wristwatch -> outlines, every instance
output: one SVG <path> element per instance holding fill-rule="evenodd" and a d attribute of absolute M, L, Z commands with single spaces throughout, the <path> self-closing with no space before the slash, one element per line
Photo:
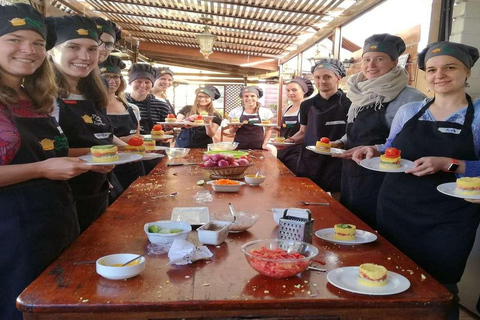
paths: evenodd
<path fill-rule="evenodd" d="M 454 172 L 458 169 L 459 165 L 459 164 L 458 160 L 452 158 L 451 161 L 451 162 L 447 170 L 444 171 L 448 172 L 452 172 L 452 173 Z"/>

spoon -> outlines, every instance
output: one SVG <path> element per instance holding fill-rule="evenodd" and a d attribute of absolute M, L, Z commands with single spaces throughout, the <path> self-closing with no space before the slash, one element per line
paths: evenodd
<path fill-rule="evenodd" d="M 259 176 L 259 171 L 257 171 L 255 175 L 255 178 Z"/>
<path fill-rule="evenodd" d="M 128 261 L 121 265 L 123 266 L 121 267 L 125 266 L 134 261 L 141 258 L 142 257 L 143 257 L 147 254 L 144 254 L 140 255 Z"/>
<path fill-rule="evenodd" d="M 228 203 L 229 208 L 231 213 L 233 217 L 233 221 L 236 222 L 236 217 L 233 207 L 231 203 Z"/>
<path fill-rule="evenodd" d="M 299 201 L 300 204 L 305 205 L 311 205 L 324 206 L 328 206 L 331 204 L 327 203 L 314 202 L 300 201 Z"/>

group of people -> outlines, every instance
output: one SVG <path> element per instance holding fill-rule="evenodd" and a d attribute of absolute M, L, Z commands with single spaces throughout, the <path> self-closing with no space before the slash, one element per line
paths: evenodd
<path fill-rule="evenodd" d="M 0 225 L 1 269 L 0 280 L 4 285 L 0 313 L 4 319 L 22 319 L 15 307 L 15 298 L 32 281 L 85 229 L 107 209 L 112 186 L 124 190 L 137 178 L 148 173 L 159 161 L 153 160 L 119 165 L 89 166 L 77 157 L 88 154 L 91 146 L 113 144 L 121 148 L 132 138 L 141 134 L 149 134 L 155 124 L 171 114 L 179 121 L 187 121 L 174 144 L 179 147 L 206 148 L 221 125 L 222 117 L 213 107 L 213 101 L 220 97 L 220 93 L 213 85 L 197 89 L 194 103 L 176 112 L 166 96 L 166 90 L 172 85 L 174 73 L 168 68 L 154 68 L 147 64 L 134 64 L 128 72 L 132 93 L 125 94 L 126 82 L 122 75 L 125 63 L 110 54 L 121 35 L 114 23 L 102 19 L 73 16 L 45 18 L 28 4 L 0 6 L 0 18 L 5 22 L 0 28 L 0 195 L 2 219 Z M 318 94 L 306 100 L 314 91 L 312 82 L 305 78 L 295 78 L 285 87 L 291 104 L 283 114 L 277 133 L 294 145 L 278 151 L 278 156 L 296 175 L 308 177 L 325 190 L 340 194 L 340 202 L 388 239 L 455 294 L 480 221 L 480 205 L 440 194 L 435 190 L 438 184 L 455 180 L 458 175 L 480 176 L 480 101 L 471 99 L 465 92 L 466 81 L 479 55 L 477 48 L 450 42 L 440 42 L 429 45 L 418 57 L 419 68 L 426 71 L 426 80 L 436 97 L 430 100 L 408 84 L 409 77 L 405 69 L 397 66 L 398 58 L 406 49 L 402 38 L 387 34 L 376 34 L 367 39 L 363 48 L 361 72 L 349 78 L 346 93 L 339 89 L 339 83 L 346 73 L 342 63 L 335 59 L 322 59 L 311 70 Z M 274 118 L 272 111 L 259 105 L 264 92 L 258 86 L 247 86 L 241 92 L 242 105 L 228 114 L 229 129 L 242 149 L 266 149 L 273 129 L 256 125 Z M 379 154 L 391 146 L 401 149 L 403 158 L 414 161 L 414 167 L 403 174 L 379 173 L 360 167 L 356 162 Z M 331 139 L 334 147 L 347 149 L 333 157 L 317 154 L 304 147 L 315 144 L 322 136 Z M 205 116 L 206 126 L 188 125 L 201 114 Z"/>

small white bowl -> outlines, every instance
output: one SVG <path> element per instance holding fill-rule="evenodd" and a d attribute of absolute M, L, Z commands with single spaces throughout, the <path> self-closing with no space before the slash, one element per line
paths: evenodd
<path fill-rule="evenodd" d="M 148 238 L 151 243 L 159 244 L 172 243 L 176 239 L 187 240 L 189 233 L 192 229 L 190 224 L 186 222 L 180 221 L 163 220 L 161 221 L 152 222 L 144 224 L 144 230 Z M 152 233 L 148 231 L 150 226 L 155 225 L 162 229 L 182 229 L 183 231 L 178 233 L 170 234 L 166 234 Z"/>
<path fill-rule="evenodd" d="M 113 254 L 99 258 L 96 262 L 96 272 L 103 277 L 108 279 L 115 280 L 121 280 L 131 278 L 138 275 L 145 270 L 145 257 L 140 257 L 137 264 L 121 267 L 123 266 L 115 266 L 113 265 L 123 264 L 134 258 L 140 256 L 137 254 Z"/>
<path fill-rule="evenodd" d="M 237 142 L 218 142 L 216 143 L 208 144 L 207 147 L 209 151 L 228 151 L 235 150 L 237 147 L 239 143 Z"/>
<path fill-rule="evenodd" d="M 217 185 L 215 180 L 211 181 L 208 181 L 207 184 L 211 185 L 213 190 L 217 192 L 238 192 L 241 186 L 245 184 L 244 182 L 238 181 L 237 180 L 238 184 L 234 185 Z"/>
<path fill-rule="evenodd" d="M 199 241 L 204 244 L 214 245 L 218 245 L 224 242 L 228 235 L 229 231 L 229 227 L 231 224 L 231 222 L 225 221 L 211 221 L 197 229 Z"/>
<path fill-rule="evenodd" d="M 265 176 L 261 175 L 258 175 L 256 178 L 254 174 L 248 174 L 250 175 L 245 175 L 244 180 L 251 186 L 257 186 L 265 181 Z"/>

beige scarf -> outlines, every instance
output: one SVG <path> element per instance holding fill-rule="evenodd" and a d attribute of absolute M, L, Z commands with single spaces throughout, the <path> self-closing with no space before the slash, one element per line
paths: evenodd
<path fill-rule="evenodd" d="M 374 79 L 366 80 L 362 72 L 359 73 L 349 78 L 346 84 L 347 88 L 347 96 L 352 102 L 351 106 L 349 109 L 347 122 L 352 123 L 359 113 L 365 109 L 374 108 L 376 112 L 381 108 L 382 104 L 394 100 L 398 95 L 406 86 L 408 84 L 409 76 L 408 72 L 404 68 L 396 67 L 384 75 Z"/>

